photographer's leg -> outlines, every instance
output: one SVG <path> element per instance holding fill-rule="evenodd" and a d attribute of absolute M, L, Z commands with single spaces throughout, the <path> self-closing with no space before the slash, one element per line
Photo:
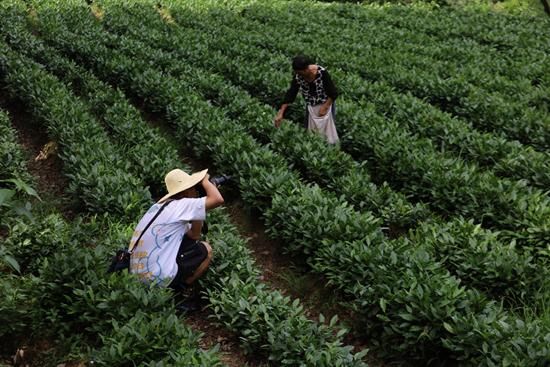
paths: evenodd
<path fill-rule="evenodd" d="M 185 295 L 181 293 L 180 301 L 176 307 L 180 312 L 191 313 L 200 309 L 201 300 L 200 293 L 199 283 L 194 281 L 197 279 L 206 271 L 210 263 L 212 256 L 212 251 L 209 244 L 202 242 L 194 241 L 191 245 L 192 249 L 183 255 L 181 264 L 177 264 L 183 269 L 187 269 L 192 274 L 179 283 L 185 288 Z"/>
<path fill-rule="evenodd" d="M 200 243 L 204 246 L 206 253 L 206 257 L 197 268 L 194 272 L 192 276 L 188 277 L 185 281 L 186 284 L 190 284 L 192 283 L 201 276 L 202 276 L 207 269 L 211 261 L 212 257 L 212 249 L 208 242 L 202 242 Z"/>

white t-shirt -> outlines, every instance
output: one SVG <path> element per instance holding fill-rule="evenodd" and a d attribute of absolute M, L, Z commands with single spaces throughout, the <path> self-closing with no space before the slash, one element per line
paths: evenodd
<path fill-rule="evenodd" d="M 191 220 L 206 220 L 205 197 L 200 198 L 186 198 L 171 201 L 160 215 L 154 221 L 143 235 L 132 254 L 130 264 L 130 272 L 137 274 L 142 278 L 162 286 L 167 286 L 175 276 L 178 270 L 176 259 L 179 248 L 184 235 L 191 227 Z M 155 203 L 147 212 L 138 224 L 132 236 L 129 248 L 131 249 L 143 230 L 163 204 Z"/>

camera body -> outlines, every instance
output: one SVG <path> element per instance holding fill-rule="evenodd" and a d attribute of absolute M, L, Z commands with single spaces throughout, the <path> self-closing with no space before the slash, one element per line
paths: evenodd
<path fill-rule="evenodd" d="M 226 175 L 222 175 L 218 176 L 212 177 L 208 180 L 211 182 L 215 185 L 218 186 L 222 185 L 232 179 L 232 176 Z"/>
<path fill-rule="evenodd" d="M 232 179 L 232 176 L 226 175 L 219 175 L 221 176 L 210 177 L 209 180 L 213 184 L 218 187 L 228 182 Z M 201 197 L 206 196 L 206 193 L 202 185 L 202 183 L 198 183 L 195 187 L 198 192 L 200 198 Z"/>

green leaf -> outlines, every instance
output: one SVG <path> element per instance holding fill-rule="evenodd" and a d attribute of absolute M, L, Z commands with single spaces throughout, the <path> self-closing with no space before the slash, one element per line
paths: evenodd
<path fill-rule="evenodd" d="M 414 320 L 414 319 L 413 315 L 406 313 L 401 313 L 399 314 L 398 315 L 398 316 L 405 320 L 410 321 Z"/>
<path fill-rule="evenodd" d="M 4 205 L 8 205 L 4 203 L 6 203 L 15 195 L 15 191 L 14 190 L 4 189 L 0 189 L 0 206 Z"/>
<path fill-rule="evenodd" d="M 386 311 L 386 300 L 383 298 L 382 297 L 379 301 L 380 306 L 383 312 L 385 313 Z"/>
<path fill-rule="evenodd" d="M 5 261 L 13 268 L 18 272 L 20 272 L 20 267 L 16 259 L 9 255 L 4 255 L 4 261 Z"/>
<path fill-rule="evenodd" d="M 14 184 L 16 186 L 17 190 L 22 191 L 31 196 L 33 196 L 40 200 L 40 199 L 36 191 L 32 187 L 22 180 L 18 178 L 11 178 L 13 179 L 1 180 L 4 182 L 10 182 Z"/>
<path fill-rule="evenodd" d="M 449 332 L 454 334 L 455 332 L 452 326 L 446 322 L 444 322 L 443 325 L 445 329 Z"/>

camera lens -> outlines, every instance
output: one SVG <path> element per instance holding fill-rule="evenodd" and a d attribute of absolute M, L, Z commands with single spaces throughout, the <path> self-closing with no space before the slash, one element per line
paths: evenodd
<path fill-rule="evenodd" d="M 223 175 L 219 176 L 218 176 L 210 178 L 210 183 L 211 181 L 214 185 L 219 186 L 225 183 L 231 179 L 231 176 Z"/>

